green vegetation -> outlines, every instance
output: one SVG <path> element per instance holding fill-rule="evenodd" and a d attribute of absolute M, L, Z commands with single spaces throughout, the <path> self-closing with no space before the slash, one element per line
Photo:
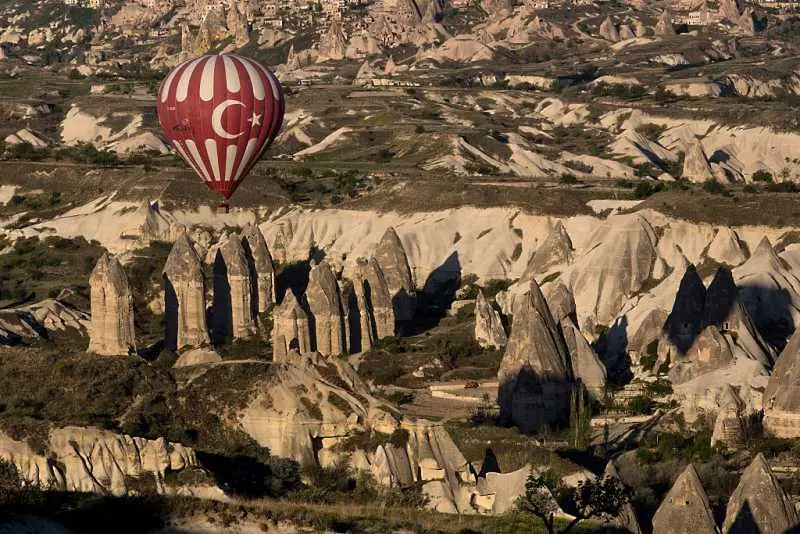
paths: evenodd
<path fill-rule="evenodd" d="M 763 183 L 771 183 L 774 181 L 771 173 L 765 170 L 761 169 L 752 174 L 752 181 Z"/>

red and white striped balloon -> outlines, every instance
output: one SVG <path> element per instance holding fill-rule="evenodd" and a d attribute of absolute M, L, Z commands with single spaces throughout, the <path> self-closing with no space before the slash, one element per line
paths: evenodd
<path fill-rule="evenodd" d="M 279 132 L 283 121 L 285 105 L 280 83 L 272 73 L 255 61 L 233 54 L 208 55 L 182 63 L 169 74 L 160 87 L 157 104 L 158 114 L 163 131 L 178 153 L 206 183 L 209 188 L 229 198 Z"/>

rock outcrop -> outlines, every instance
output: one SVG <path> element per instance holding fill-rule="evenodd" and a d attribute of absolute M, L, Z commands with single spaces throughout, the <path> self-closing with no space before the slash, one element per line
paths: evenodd
<path fill-rule="evenodd" d="M 616 42 L 620 40 L 620 35 L 615 25 L 611 19 L 608 17 L 604 19 L 599 28 L 599 34 L 602 38 L 612 42 Z"/>
<path fill-rule="evenodd" d="M 371 331 L 376 340 L 395 335 L 395 316 L 392 297 L 386 278 L 376 258 L 368 261 L 360 257 L 358 264 L 359 275 L 363 285 L 364 297 L 367 308 L 367 313 L 371 315 Z"/>
<path fill-rule="evenodd" d="M 413 318 L 416 307 L 416 293 L 414 281 L 406 253 L 399 237 L 394 228 L 390 227 L 386 230 L 375 251 L 374 256 L 384 275 L 392 300 L 396 321 L 401 323 L 409 321 Z"/>
<path fill-rule="evenodd" d="M 210 343 L 206 318 L 205 292 L 206 288 L 202 262 L 185 232 L 178 237 L 166 261 L 163 273 L 165 292 L 165 344 L 168 349 L 176 350 L 187 346 L 196 347 Z"/>
<path fill-rule="evenodd" d="M 737 24 L 741 16 L 739 5 L 737 0 L 720 0 L 718 14 L 721 20 L 723 20 L 733 24 Z"/>
<path fill-rule="evenodd" d="M 245 339 L 251 337 L 256 330 L 251 299 L 253 285 L 250 274 L 250 269 L 240 236 L 232 235 L 227 238 L 217 251 L 213 264 L 214 290 L 212 321 L 212 336 L 215 343 L 222 343 L 237 339 Z"/>
<path fill-rule="evenodd" d="M 661 15 L 654 29 L 654 34 L 661 36 L 673 36 L 677 34 L 672 24 L 672 18 L 671 14 L 669 10 L 664 10 Z"/>
<path fill-rule="evenodd" d="M 0 457 L 14 464 L 25 481 L 32 485 L 64 491 L 110 493 L 116 496 L 126 495 L 129 490 L 130 477 L 154 477 L 156 490 L 163 494 L 165 472 L 198 466 L 193 449 L 163 439 L 151 440 L 119 434 L 95 428 L 75 427 L 65 427 L 50 430 L 44 455 L 36 454 L 27 443 L 15 441 L 0 432 Z"/>
<path fill-rule="evenodd" d="M 782 438 L 800 438 L 800 329 L 797 329 L 778 358 L 768 383 L 764 398 L 764 405 L 765 415 L 763 423 L 765 428 L 775 435 Z"/>
<path fill-rule="evenodd" d="M 672 310 L 668 317 L 664 327 L 670 342 L 683 353 L 687 352 L 704 326 L 704 315 L 706 296 L 706 289 L 694 266 L 690 264 L 681 280 Z"/>
<path fill-rule="evenodd" d="M 558 265 L 565 265 L 571 263 L 572 260 L 573 248 L 571 240 L 564 226 L 562 221 L 559 220 L 551 232 L 542 244 L 536 250 L 531 257 L 524 273 L 521 278 L 526 281 L 531 279 L 536 275 L 545 273 L 551 268 Z"/>
<path fill-rule="evenodd" d="M 324 355 L 338 355 L 346 352 L 342 301 L 336 276 L 328 262 L 324 260 L 318 264 L 313 266 L 309 275 L 309 281 L 306 295 L 311 315 L 310 319 L 313 325 L 312 348 Z"/>
<path fill-rule="evenodd" d="M 719 532 L 714 519 L 707 494 L 694 467 L 690 464 L 677 479 L 663 500 L 653 519 L 653 534 L 713 534 Z"/>
<path fill-rule="evenodd" d="M 604 396 L 607 377 L 606 368 L 591 345 L 583 334 L 572 320 L 566 318 L 561 321 L 560 326 L 569 354 L 571 368 L 575 379 L 580 381 L 595 400 L 602 400 Z"/>
<path fill-rule="evenodd" d="M 251 305 L 255 314 L 262 314 L 268 311 L 276 302 L 275 287 L 275 274 L 273 260 L 265 239 L 257 225 L 249 224 L 244 227 L 242 235 L 242 242 L 250 270 L 251 285 L 253 283 L 252 300 Z"/>
<path fill-rule="evenodd" d="M 763 455 L 759 453 L 742 475 L 739 484 L 729 499 L 722 531 L 725 534 L 748 534 L 756 532 L 763 534 L 783 534 L 792 530 L 800 521 L 792 502 L 786 494 L 773 474 Z"/>
<path fill-rule="evenodd" d="M 285 361 L 288 352 L 294 350 L 302 353 L 306 353 L 312 350 L 310 329 L 308 316 L 299 303 L 293 292 L 288 288 L 281 302 L 274 312 L 274 323 L 272 335 L 273 353 L 273 358 L 275 362 Z"/>
<path fill-rule="evenodd" d="M 505 346 L 507 342 L 507 335 L 503 326 L 500 314 L 485 297 L 482 291 L 479 291 L 475 304 L 475 338 L 479 345 L 485 348 L 490 348 L 499 349 Z"/>
<path fill-rule="evenodd" d="M 529 292 L 515 300 L 514 322 L 498 375 L 499 384 L 498 401 L 501 411 L 501 419 L 514 424 L 524 432 L 529 432 L 546 425 L 562 423 L 566 419 L 573 379 L 569 366 L 569 352 L 536 281 L 531 281 Z"/>
<path fill-rule="evenodd" d="M 89 279 L 91 294 L 91 316 L 89 352 L 101 355 L 126 355 L 135 350 L 135 339 L 133 309 L 133 298 L 128 279 L 119 261 L 108 253 L 104 253 L 98 261 Z"/>
<path fill-rule="evenodd" d="M 704 150 L 698 138 L 694 138 L 687 143 L 685 151 L 685 157 L 682 175 L 683 178 L 696 183 L 704 182 L 713 176 L 711 168 Z"/>
<path fill-rule="evenodd" d="M 712 435 L 711 442 L 712 447 L 719 442 L 725 445 L 728 450 L 735 450 L 741 447 L 744 435 L 743 420 L 745 406 L 735 389 L 728 384 L 724 390 L 720 402 Z"/>
<path fill-rule="evenodd" d="M 630 534 L 642 534 L 642 530 L 639 523 L 636 513 L 631 503 L 626 503 L 622 508 L 621 512 L 618 516 L 611 518 L 606 521 L 606 525 L 622 529 Z M 613 461 L 609 461 L 606 466 L 604 473 L 605 477 L 620 479 L 617 469 Z"/>

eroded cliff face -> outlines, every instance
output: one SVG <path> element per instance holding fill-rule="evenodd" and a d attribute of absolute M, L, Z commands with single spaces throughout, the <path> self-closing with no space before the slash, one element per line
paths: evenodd
<path fill-rule="evenodd" d="M 153 477 L 154 487 L 161 493 L 165 492 L 164 475 L 169 471 L 177 471 L 198 466 L 193 449 L 163 439 L 151 440 L 119 434 L 95 428 L 69 426 L 51 430 L 44 451 L 33 451 L 28 443 L 15 440 L 0 432 L 0 457 L 14 464 L 22 477 L 28 484 L 56 490 L 109 493 L 118 496 L 128 494 L 131 478 Z"/>

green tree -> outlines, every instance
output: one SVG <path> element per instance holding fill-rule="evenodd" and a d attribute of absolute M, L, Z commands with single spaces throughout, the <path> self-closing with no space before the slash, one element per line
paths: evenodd
<path fill-rule="evenodd" d="M 552 485 L 544 476 L 531 474 L 526 481 L 525 493 L 520 498 L 517 505 L 520 512 L 533 514 L 541 519 L 549 534 L 563 534 L 570 531 L 582 521 L 592 518 L 613 517 L 620 515 L 624 506 L 630 502 L 632 495 L 630 490 L 619 479 L 612 477 L 605 477 L 601 479 L 581 481 L 575 488 L 563 488 L 558 492 L 559 502 L 554 497 Z M 555 523 L 555 515 L 559 506 L 575 517 L 567 525 L 559 529 Z"/>
<path fill-rule="evenodd" d="M 590 425 L 591 415 L 591 411 L 588 400 L 585 393 L 585 388 L 579 380 L 571 395 L 570 428 L 570 435 L 571 445 L 578 449 L 585 449 L 589 446 L 591 431 Z"/>

